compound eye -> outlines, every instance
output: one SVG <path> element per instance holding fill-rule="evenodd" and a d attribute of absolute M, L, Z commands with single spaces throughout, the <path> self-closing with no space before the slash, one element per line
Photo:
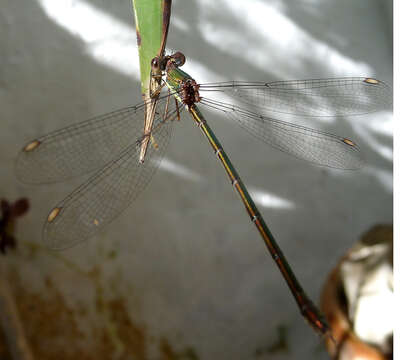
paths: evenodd
<path fill-rule="evenodd" d="M 176 65 L 176 66 L 180 67 L 181 66 L 185 63 L 186 59 L 184 55 L 180 52 L 176 52 L 176 53 L 171 56 L 171 57 L 174 61 Z"/>
<path fill-rule="evenodd" d="M 158 57 L 156 57 L 152 59 L 151 63 L 151 67 L 156 69 L 159 68 L 159 61 Z"/>

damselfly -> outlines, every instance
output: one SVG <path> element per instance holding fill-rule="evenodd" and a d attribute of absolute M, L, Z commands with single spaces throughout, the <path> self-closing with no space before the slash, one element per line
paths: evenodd
<path fill-rule="evenodd" d="M 151 66 L 162 79 L 158 94 L 142 104 L 129 107 L 67 127 L 31 141 L 21 150 L 16 163 L 16 171 L 20 180 L 30 183 L 50 183 L 64 180 L 81 174 L 97 171 L 89 180 L 74 191 L 50 212 L 43 228 L 44 241 L 53 249 L 64 249 L 90 238 L 125 209 L 148 184 L 166 150 L 172 131 L 173 124 L 181 119 L 183 108 L 187 109 L 208 140 L 225 169 L 233 186 L 239 194 L 251 219 L 260 233 L 293 294 L 302 313 L 313 327 L 321 333 L 328 333 L 328 326 L 301 287 L 238 174 L 196 104 L 225 113 L 237 124 L 262 141 L 278 149 L 315 164 L 342 169 L 357 169 L 363 164 L 359 149 L 353 140 L 278 119 L 276 115 L 287 114 L 304 117 L 319 117 L 357 115 L 378 111 L 388 106 L 391 98 L 389 87 L 382 82 L 371 78 L 350 78 L 265 82 L 232 82 L 199 84 L 179 68 L 186 60 L 182 53 L 154 58 Z M 155 108 L 150 129 L 145 131 L 145 111 L 151 103 Z M 224 95 L 234 101 L 217 100 L 215 95 Z"/>

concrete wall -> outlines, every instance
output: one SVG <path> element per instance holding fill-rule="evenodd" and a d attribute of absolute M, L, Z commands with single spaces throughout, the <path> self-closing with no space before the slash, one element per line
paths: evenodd
<path fill-rule="evenodd" d="M 16 182 L 13 172 L 13 162 L 20 147 L 32 138 L 86 118 L 141 101 L 136 42 L 132 9 L 129 1 L 84 0 L 1 0 L 0 25 L 0 196 L 11 200 L 23 196 L 29 197 L 33 209 L 18 223 L 19 252 L 6 256 L 11 270 L 17 271 L 25 286 L 46 296 L 45 278 L 51 278 L 75 312 L 79 302 L 88 309 L 95 309 L 96 285 L 59 258 L 67 259 L 85 270 L 98 269 L 98 281 L 106 298 L 122 298 L 132 322 L 141 323 L 147 338 L 167 339 L 176 350 L 191 346 L 200 359 L 253 359 L 258 349 L 264 349 L 276 342 L 278 325 L 287 326 L 288 351 L 262 355 L 262 359 L 326 359 L 328 355 L 318 349 L 319 340 L 302 319 L 289 292 L 219 163 L 198 130 L 186 116 L 177 124 L 164 162 L 148 188 L 128 210 L 94 239 L 55 256 L 41 247 L 32 257 L 27 242 L 40 244 L 42 224 L 49 210 L 85 178 L 51 186 L 31 187 Z M 239 1 L 222 0 L 194 1 L 174 1 L 168 48 L 183 51 L 188 58 L 184 69 L 200 82 L 235 80 L 263 81 L 344 76 L 371 76 L 392 83 L 392 2 L 375 0 Z M 208 113 L 211 124 L 247 185 L 307 292 L 317 300 L 326 275 L 341 256 L 371 225 L 392 222 L 392 119 L 389 113 L 331 121 L 309 121 L 307 125 L 354 138 L 359 144 L 368 165 L 358 171 L 341 171 L 313 166 L 265 146 L 219 115 Z M 94 325 L 105 326 L 95 310 L 93 324 L 86 316 L 76 315 L 85 332 Z M 156 344 L 151 344 L 148 358 L 158 358 Z"/>

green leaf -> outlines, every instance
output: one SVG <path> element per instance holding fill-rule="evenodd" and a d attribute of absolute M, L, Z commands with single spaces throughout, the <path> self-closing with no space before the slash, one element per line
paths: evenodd
<path fill-rule="evenodd" d="M 150 78 L 150 63 L 153 58 L 158 55 L 161 43 L 163 30 L 162 28 L 163 18 L 163 0 L 133 0 L 133 4 L 135 16 L 137 39 L 139 51 L 139 58 L 141 78 L 142 95 L 148 94 L 148 90 Z"/>

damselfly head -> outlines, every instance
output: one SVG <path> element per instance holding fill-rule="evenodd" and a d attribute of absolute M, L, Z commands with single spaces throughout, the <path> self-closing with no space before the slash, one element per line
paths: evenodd
<path fill-rule="evenodd" d="M 166 69 L 167 62 L 171 59 L 171 56 L 165 56 L 161 57 L 157 56 L 151 60 L 151 66 L 152 72 L 157 73 Z"/>

